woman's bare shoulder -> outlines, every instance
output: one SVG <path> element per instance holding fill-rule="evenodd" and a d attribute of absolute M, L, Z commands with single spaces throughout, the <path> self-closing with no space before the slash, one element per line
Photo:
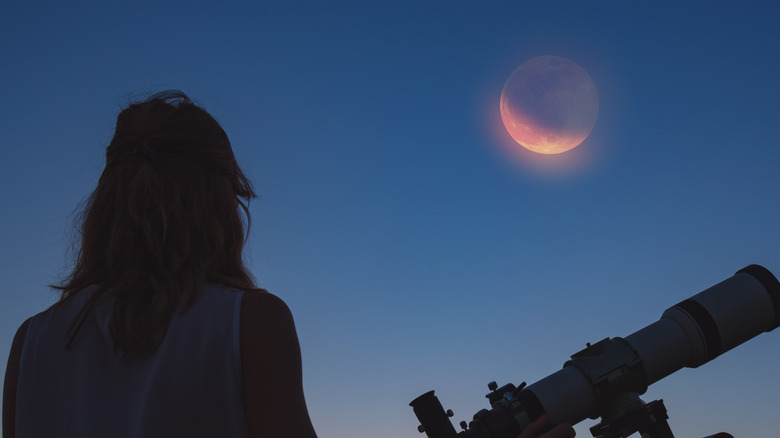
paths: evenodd
<path fill-rule="evenodd" d="M 283 313 L 284 314 L 291 314 L 290 310 L 286 303 L 279 297 L 265 290 L 258 290 L 254 291 L 245 291 L 242 300 L 242 313 L 247 312 L 252 315 L 262 315 Z"/>
<path fill-rule="evenodd" d="M 240 320 L 241 332 L 245 342 L 259 335 L 266 333 L 274 333 L 288 337 L 296 337 L 294 320 L 288 305 L 279 297 L 269 292 L 263 291 L 249 291 L 245 292 L 242 299 Z"/>

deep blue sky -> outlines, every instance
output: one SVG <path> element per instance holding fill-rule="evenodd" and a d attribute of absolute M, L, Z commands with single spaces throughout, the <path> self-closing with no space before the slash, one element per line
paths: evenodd
<path fill-rule="evenodd" d="M 218 6 L 197 2 L 96 2 L 73 5 L 51 2 L 7 2 L 0 7 L 0 236 L 0 274 L 5 284 L 0 300 L 0 350 L 5 356 L 17 326 L 56 298 L 47 287 L 65 272 L 74 209 L 95 185 L 118 110 L 132 98 L 166 88 L 181 88 L 213 114 L 228 132 L 238 157 L 262 195 L 252 206 L 251 265 L 261 285 L 284 299 L 294 311 L 303 351 L 305 388 L 313 422 L 321 437 L 417 437 L 409 400 L 432 388 L 461 421 L 485 406 L 485 382 L 533 382 L 557 370 L 588 341 L 626 335 L 656 320 L 664 309 L 756 262 L 780 274 L 780 185 L 777 128 L 780 117 L 780 5 L 775 2 L 534 2 L 283 2 Z M 769 332 L 696 370 L 682 370 L 653 386 L 644 399 L 664 398 L 676 436 L 698 437 L 726 429 L 736 436 L 764 436 L 780 429 L 776 400 L 780 334 Z M 570 154 L 549 160 L 510 162 L 500 151 L 508 136 L 497 128 L 499 95 L 504 81 L 520 63 L 539 55 L 566 56 L 586 69 L 599 89 L 600 111 L 592 136 Z M 587 421 L 577 427 L 578 436 L 590 436 Z"/>

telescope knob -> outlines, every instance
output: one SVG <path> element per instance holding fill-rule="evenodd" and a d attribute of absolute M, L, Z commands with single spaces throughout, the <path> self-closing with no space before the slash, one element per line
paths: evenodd
<path fill-rule="evenodd" d="M 422 425 L 418 425 L 417 429 L 419 433 L 421 433 L 425 432 L 425 427 Z"/>
<path fill-rule="evenodd" d="M 459 423 L 461 428 L 465 431 L 468 428 L 467 423 L 466 421 L 462 421 Z"/>
<path fill-rule="evenodd" d="M 496 382 L 494 381 L 488 383 L 488 389 L 491 391 L 495 391 L 498 387 Z"/>
<path fill-rule="evenodd" d="M 446 415 L 449 417 L 453 417 L 454 415 L 453 411 L 450 409 L 449 408 L 446 412 Z"/>

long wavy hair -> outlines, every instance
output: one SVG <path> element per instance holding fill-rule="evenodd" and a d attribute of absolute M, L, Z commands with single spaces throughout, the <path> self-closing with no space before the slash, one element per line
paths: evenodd
<path fill-rule="evenodd" d="M 57 288 L 61 291 L 60 305 L 91 285 L 96 287 L 74 320 L 68 333 L 68 349 L 95 305 L 109 298 L 114 299 L 109 329 L 115 346 L 128 354 L 137 356 L 151 353 L 157 349 L 174 314 L 183 302 L 187 308 L 195 300 L 198 286 L 207 282 L 245 290 L 257 289 L 242 254 L 250 223 L 249 200 L 256 197 L 251 183 L 237 164 L 227 135 L 214 118 L 180 91 L 165 91 L 130 105 L 118 114 L 114 136 L 106 150 L 106 164 L 96 188 L 87 200 L 80 215 L 80 245 L 73 270 Z"/>

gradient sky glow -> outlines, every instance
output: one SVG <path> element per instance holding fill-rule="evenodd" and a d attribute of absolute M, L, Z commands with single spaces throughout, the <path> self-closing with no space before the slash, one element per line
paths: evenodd
<path fill-rule="evenodd" d="M 295 316 L 303 352 L 305 389 L 312 419 L 320 437 L 419 437 L 409 401 L 432 388 L 460 422 L 486 406 L 486 382 L 534 382 L 557 370 L 588 342 L 628 334 L 657 320 L 668 307 L 728 277 L 747 264 L 758 263 L 780 275 L 780 183 L 777 126 L 780 119 L 780 4 L 773 2 L 550 2 L 256 2 L 86 2 L 78 6 L 45 0 L 0 5 L 0 148 L 0 272 L 5 284 L 0 300 L 0 352 L 6 355 L 18 324 L 51 304 L 56 296 L 46 287 L 65 272 L 74 209 L 95 186 L 118 110 L 133 97 L 168 88 L 183 89 L 221 122 L 262 198 L 254 202 L 250 263 L 262 286 L 286 300 Z M 763 334 L 699 369 L 685 369 L 652 386 L 643 399 L 664 399 L 676 437 L 699 437 L 725 430 L 740 438 L 770 436 L 780 429 L 777 403 L 780 332 Z M 560 156 L 533 157 L 531 152 L 510 158 L 497 104 L 505 80 L 520 63 L 540 55 L 564 56 L 585 68 L 599 91 L 599 116 L 593 131 L 582 145 Z M 579 437 L 589 437 L 590 420 L 576 426 Z"/>

